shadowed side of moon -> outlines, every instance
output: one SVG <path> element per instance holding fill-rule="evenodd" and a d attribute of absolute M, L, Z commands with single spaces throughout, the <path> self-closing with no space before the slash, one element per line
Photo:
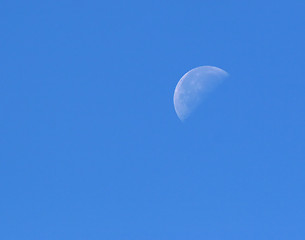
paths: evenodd
<path fill-rule="evenodd" d="M 228 76 L 227 72 L 219 68 L 211 66 L 202 66 L 193 69 L 186 73 L 179 81 L 175 89 L 174 96 L 174 105 L 177 115 L 181 121 L 183 121 L 190 116 L 190 115 L 198 106 L 206 96 Z"/>

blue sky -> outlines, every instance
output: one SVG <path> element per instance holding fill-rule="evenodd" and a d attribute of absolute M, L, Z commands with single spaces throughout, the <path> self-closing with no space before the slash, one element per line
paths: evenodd
<path fill-rule="evenodd" d="M 207 239 L 211 240 L 230 239 L 286 239 L 303 240 L 305 235 L 305 173 L 305 93 L 304 43 L 305 5 L 304 1 L 136 1 L 22 1 L 2 1 L 0 9 L 0 187 L 0 238 L 6 240 L 33 239 L 88 239 L 127 240 L 146 239 Z M 228 72 L 231 76 L 214 91 L 189 119 L 182 124 L 176 115 L 173 104 L 174 89 L 181 76 L 191 69 L 203 65 L 217 66 Z"/>

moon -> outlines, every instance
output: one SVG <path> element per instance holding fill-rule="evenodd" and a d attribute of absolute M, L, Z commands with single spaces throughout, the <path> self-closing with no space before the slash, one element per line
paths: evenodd
<path fill-rule="evenodd" d="M 219 68 L 212 66 L 201 66 L 193 69 L 187 72 L 179 81 L 176 87 L 174 92 L 174 96 L 173 100 L 176 113 L 180 120 L 183 121 L 189 117 L 191 113 L 195 110 L 205 97 L 228 76 L 227 72 Z"/>

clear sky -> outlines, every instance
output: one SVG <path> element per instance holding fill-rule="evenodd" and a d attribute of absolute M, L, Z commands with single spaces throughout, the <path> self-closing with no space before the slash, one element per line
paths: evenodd
<path fill-rule="evenodd" d="M 182 240 L 186 239 L 235 240 L 305 239 L 305 70 L 304 63 L 305 47 L 305 2 L 300 0 L 280 1 L 211 1 L 121 1 L 67 1 L 12 0 L 1 1 L 0 20 L 0 239 L 9 240 L 84 240 Z M 231 74 L 184 123 L 176 115 L 173 104 L 174 89 L 181 76 L 191 69 L 203 65 L 217 66 Z"/>

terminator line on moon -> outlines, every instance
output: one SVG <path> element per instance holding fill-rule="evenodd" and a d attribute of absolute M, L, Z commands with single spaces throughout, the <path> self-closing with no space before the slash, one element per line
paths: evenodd
<path fill-rule="evenodd" d="M 228 76 L 227 72 L 219 68 L 211 66 L 201 66 L 191 70 L 184 75 L 179 81 L 175 89 L 174 96 L 174 105 L 177 115 L 181 121 L 183 121 L 190 116 L 190 115 L 198 106 L 206 95 L 210 92 L 217 86 Z"/>

